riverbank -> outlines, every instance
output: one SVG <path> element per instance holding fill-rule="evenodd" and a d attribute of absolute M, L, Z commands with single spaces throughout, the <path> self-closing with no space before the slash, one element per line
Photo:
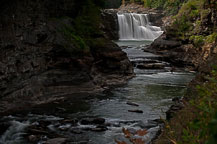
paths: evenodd
<path fill-rule="evenodd" d="M 154 144 L 182 143 L 204 143 L 215 144 L 217 140 L 216 137 L 216 128 L 217 124 L 216 122 L 217 116 L 216 118 L 217 110 L 216 112 L 217 106 L 216 99 L 217 99 L 216 95 L 216 91 L 217 83 L 216 84 L 217 76 L 216 69 L 217 61 L 215 56 L 211 61 L 207 61 L 211 63 L 203 67 L 204 69 L 206 66 L 206 71 L 201 71 L 197 76 L 191 83 L 188 88 L 187 92 L 182 100 L 183 105 L 182 109 L 177 111 L 173 111 L 171 119 L 165 122 L 165 126 L 161 134 L 158 139 L 154 141 Z M 208 68 L 211 71 L 207 71 Z"/>
<path fill-rule="evenodd" d="M 170 120 L 165 121 L 165 127 L 158 140 L 154 141 L 155 144 L 180 143 L 186 144 L 191 143 L 206 143 L 215 144 L 217 140 L 215 139 L 216 135 L 216 131 L 214 130 L 216 127 L 216 81 L 216 65 L 217 67 L 216 58 L 217 43 L 216 30 L 216 5 L 214 1 L 204 1 L 190 0 L 183 4 L 177 15 L 175 15 L 166 29 L 165 34 L 158 38 L 146 51 L 152 52 L 166 56 L 171 63 L 181 65 L 186 66 L 193 70 L 197 70 L 198 74 L 191 84 L 188 86 L 188 90 L 185 96 L 181 101 L 183 109 L 178 109 L 174 110 L 171 106 L 172 115 L 170 112 Z M 194 13 L 197 9 L 199 13 Z"/>

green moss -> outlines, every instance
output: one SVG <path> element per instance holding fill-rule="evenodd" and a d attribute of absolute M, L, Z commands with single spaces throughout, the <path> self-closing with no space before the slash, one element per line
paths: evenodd
<path fill-rule="evenodd" d="M 210 43 L 215 42 L 217 42 L 217 32 L 216 32 L 212 33 L 212 34 L 207 36 L 206 38 L 206 42 Z"/>

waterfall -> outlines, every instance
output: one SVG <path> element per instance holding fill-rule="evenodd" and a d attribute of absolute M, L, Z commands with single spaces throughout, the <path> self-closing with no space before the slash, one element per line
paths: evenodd
<path fill-rule="evenodd" d="M 151 25 L 148 18 L 148 14 L 143 14 L 129 13 L 126 13 L 122 14 L 116 14 L 118 15 L 119 31 L 119 39 L 122 40 L 153 40 L 159 37 L 163 32 L 160 27 L 154 26 Z"/>

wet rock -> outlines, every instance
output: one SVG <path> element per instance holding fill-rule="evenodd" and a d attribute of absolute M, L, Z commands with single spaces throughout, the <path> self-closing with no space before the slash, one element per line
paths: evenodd
<path fill-rule="evenodd" d="M 105 123 L 105 119 L 103 118 L 87 118 L 83 119 L 79 122 L 84 125 L 93 124 L 104 124 Z"/>
<path fill-rule="evenodd" d="M 48 135 L 49 133 L 48 132 L 44 130 L 36 129 L 30 128 L 32 129 L 28 129 L 28 133 L 30 133 L 34 135 L 42 135 L 40 134 L 44 135 Z"/>
<path fill-rule="evenodd" d="M 67 110 L 65 108 L 57 107 L 56 106 L 56 110 L 59 112 L 65 112 Z"/>
<path fill-rule="evenodd" d="M 66 144 L 67 140 L 66 138 L 53 138 L 55 139 L 51 139 L 45 142 L 45 144 Z"/>
<path fill-rule="evenodd" d="M 174 102 L 178 102 L 182 99 L 179 97 L 175 97 L 171 100 Z"/>
<path fill-rule="evenodd" d="M 184 106 L 181 104 L 174 104 L 176 105 L 172 105 L 166 113 L 166 119 L 169 120 L 175 115 L 177 111 L 181 110 Z"/>
<path fill-rule="evenodd" d="M 139 104 L 133 102 L 129 102 L 129 100 L 126 104 L 134 106 L 139 106 Z"/>
<path fill-rule="evenodd" d="M 91 131 L 100 132 L 108 130 L 109 129 L 105 126 L 101 125 L 102 126 L 97 126 L 96 128 L 92 128 Z"/>
<path fill-rule="evenodd" d="M 59 122 L 64 124 L 68 123 L 72 124 L 70 125 L 76 126 L 78 122 L 78 120 L 76 119 L 65 119 Z"/>
<path fill-rule="evenodd" d="M 2 122 L 1 124 L 0 122 L 0 135 L 4 134 L 9 127 L 10 127 L 10 123 L 6 122 Z"/>
<path fill-rule="evenodd" d="M 77 128 L 74 128 L 70 130 L 71 133 L 78 134 L 82 134 L 83 133 L 81 129 Z"/>
<path fill-rule="evenodd" d="M 107 9 L 102 11 L 101 16 L 103 20 L 103 23 L 104 27 L 103 25 L 102 29 L 105 33 L 105 34 L 108 38 L 113 40 L 117 40 L 119 39 L 118 34 L 118 25 L 117 10 L 111 9 Z"/>
<path fill-rule="evenodd" d="M 137 68 L 142 69 L 163 69 L 165 66 L 165 64 L 161 63 L 150 63 L 148 64 L 139 64 L 138 63 Z"/>
<path fill-rule="evenodd" d="M 164 120 L 160 119 L 156 119 L 152 121 L 156 122 L 160 124 L 163 124 L 164 122 Z"/>
<path fill-rule="evenodd" d="M 159 38 L 155 40 L 154 43 L 151 44 L 151 47 L 155 49 L 167 50 L 175 48 L 181 46 L 182 43 L 180 41 L 170 40 L 165 40 L 161 38 Z"/>
<path fill-rule="evenodd" d="M 67 125 L 62 125 L 58 127 L 61 131 L 67 131 L 71 126 L 71 124 L 65 124 Z"/>
<path fill-rule="evenodd" d="M 58 31 L 66 27 L 74 28 L 73 21 L 81 11 L 82 4 L 72 0 L 58 1 L 52 2 L 48 0 L 30 1 L 22 1 L 16 0 L 17 5 L 11 5 L 10 2 L 5 1 L 3 7 L 8 7 L 4 12 L 0 12 L 0 47 L 1 51 L 0 56 L 0 113 L 4 113 L 8 112 L 21 110 L 41 104 L 49 103 L 56 100 L 60 95 L 65 97 L 78 92 L 93 93 L 103 90 L 103 87 L 124 83 L 124 82 L 133 76 L 133 68 L 125 52 L 122 51 L 120 47 L 105 37 L 101 32 L 93 37 L 92 43 L 87 46 L 91 49 L 87 51 L 77 51 L 79 46 L 76 42 L 69 42 L 62 31 Z M 56 109 L 61 112 L 66 111 L 61 107 Z M 62 22 L 60 23 L 56 20 L 63 16 Z M 112 19 L 115 14 L 108 15 Z M 9 33 L 14 29 L 13 36 Z M 37 9 L 35 9 L 34 5 L 38 5 Z M 117 24 L 111 25 L 117 27 Z M 35 13 L 32 15 L 28 15 L 31 13 Z M 10 101 L 12 97 L 14 101 Z M 101 26 L 105 28 L 108 26 Z M 119 35 L 113 34 L 117 37 Z"/>
<path fill-rule="evenodd" d="M 143 113 L 143 111 L 141 110 L 128 110 L 128 112 L 132 112 L 139 113 Z"/>
<path fill-rule="evenodd" d="M 39 138 L 35 135 L 32 135 L 28 136 L 29 143 L 30 142 L 36 142 L 38 139 Z"/>
<path fill-rule="evenodd" d="M 43 128 L 45 128 L 52 123 L 50 122 L 52 121 L 47 121 L 41 120 L 39 121 L 38 122 L 39 126 Z"/>

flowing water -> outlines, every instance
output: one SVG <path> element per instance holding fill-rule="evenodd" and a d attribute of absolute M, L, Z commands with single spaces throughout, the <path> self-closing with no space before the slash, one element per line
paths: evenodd
<path fill-rule="evenodd" d="M 193 73 L 183 72 L 168 72 L 167 69 L 135 69 L 136 76 L 125 85 L 115 88 L 110 91 L 83 99 L 77 99 L 69 100 L 58 106 L 60 108 L 50 112 L 47 108 L 47 111 L 42 107 L 33 112 L 26 115 L 10 116 L 2 118 L 1 121 L 8 121 L 11 125 L 1 137 L 0 142 L 2 144 L 25 143 L 32 143 L 27 141 L 32 133 L 33 132 L 29 132 L 28 127 L 38 129 L 44 129 L 41 131 L 47 131 L 52 134 L 51 136 L 45 132 L 40 133 L 33 133 L 38 136 L 37 143 L 42 144 L 53 135 L 55 137 L 65 137 L 69 139 L 69 143 L 114 144 L 116 140 L 123 141 L 127 141 L 123 134 L 122 129 L 124 127 L 135 131 L 141 129 L 147 129 L 148 133 L 142 138 L 148 143 L 154 137 L 160 128 L 158 124 L 151 120 L 162 118 L 165 118 L 165 112 L 172 103 L 172 98 L 177 97 L 181 97 L 185 93 L 186 85 L 193 77 Z M 135 63 L 137 62 L 153 60 L 156 60 L 160 57 L 150 53 L 146 53 L 142 51 L 140 46 L 141 42 L 131 42 L 129 41 L 125 43 L 129 46 L 123 50 L 128 54 L 131 61 Z M 86 119 L 90 119 L 93 118 L 104 118 L 105 122 L 97 132 L 96 126 L 100 126 L 96 123 L 90 124 L 81 123 Z M 128 112 L 128 110 L 141 110 L 143 113 Z M 132 102 L 138 104 L 139 106 L 128 105 L 127 102 Z M 118 45 L 124 45 L 125 42 L 119 40 Z M 143 46 L 151 42 L 143 42 Z M 64 112 L 58 112 L 62 108 Z M 37 113 L 37 111 L 43 111 L 43 113 Z M 45 129 L 42 125 L 46 125 Z M 67 107 L 63 105 L 69 105 Z"/>
<path fill-rule="evenodd" d="M 117 15 L 121 18 L 119 23 L 126 21 L 133 24 L 133 29 L 129 29 L 135 34 L 125 37 L 126 34 L 120 34 L 121 39 L 137 39 L 137 41 L 117 41 L 116 43 L 122 47 L 135 67 L 134 69 L 136 76 L 130 80 L 127 84 L 117 87 L 103 93 L 89 96 L 88 94 L 80 94 L 77 96 L 73 95 L 67 101 L 57 102 L 51 104 L 38 107 L 22 114 L 18 114 L 13 116 L 6 116 L 0 119 L 1 128 L 5 129 L 0 138 L 0 144 L 26 144 L 33 143 L 42 144 L 53 138 L 67 138 L 67 143 L 76 144 L 115 144 L 115 141 L 124 141 L 129 144 L 129 139 L 125 138 L 123 131 L 123 127 L 127 129 L 132 133 L 135 133 L 139 130 L 145 130 L 146 134 L 134 137 L 141 138 L 147 143 L 151 143 L 151 141 L 157 134 L 161 126 L 156 119 L 165 118 L 165 113 L 173 103 L 171 98 L 178 97 L 182 97 L 186 90 L 186 86 L 194 76 L 194 74 L 180 70 L 174 72 L 170 72 L 170 64 L 165 62 L 161 61 L 161 57 L 153 54 L 144 52 L 142 49 L 153 41 L 140 41 L 140 39 L 155 39 L 160 32 L 160 29 L 154 29 L 154 35 L 149 34 L 153 32 L 149 32 L 145 38 L 143 32 L 146 26 L 146 30 L 151 28 L 148 22 L 146 15 L 127 14 Z M 139 69 L 138 65 L 149 63 L 165 65 L 163 68 L 155 69 Z M 138 25 L 142 25 L 140 30 L 135 31 L 134 27 L 138 27 Z M 146 19 L 143 23 L 137 24 L 139 18 L 141 20 Z M 122 28 L 127 30 L 127 25 Z"/>
<path fill-rule="evenodd" d="M 160 27 L 154 26 L 152 26 L 148 18 L 148 14 L 144 14 L 128 13 L 124 13 L 122 14 L 118 14 L 119 32 L 120 41 L 121 40 L 151 40 L 155 39 L 160 36 L 163 32 Z"/>

